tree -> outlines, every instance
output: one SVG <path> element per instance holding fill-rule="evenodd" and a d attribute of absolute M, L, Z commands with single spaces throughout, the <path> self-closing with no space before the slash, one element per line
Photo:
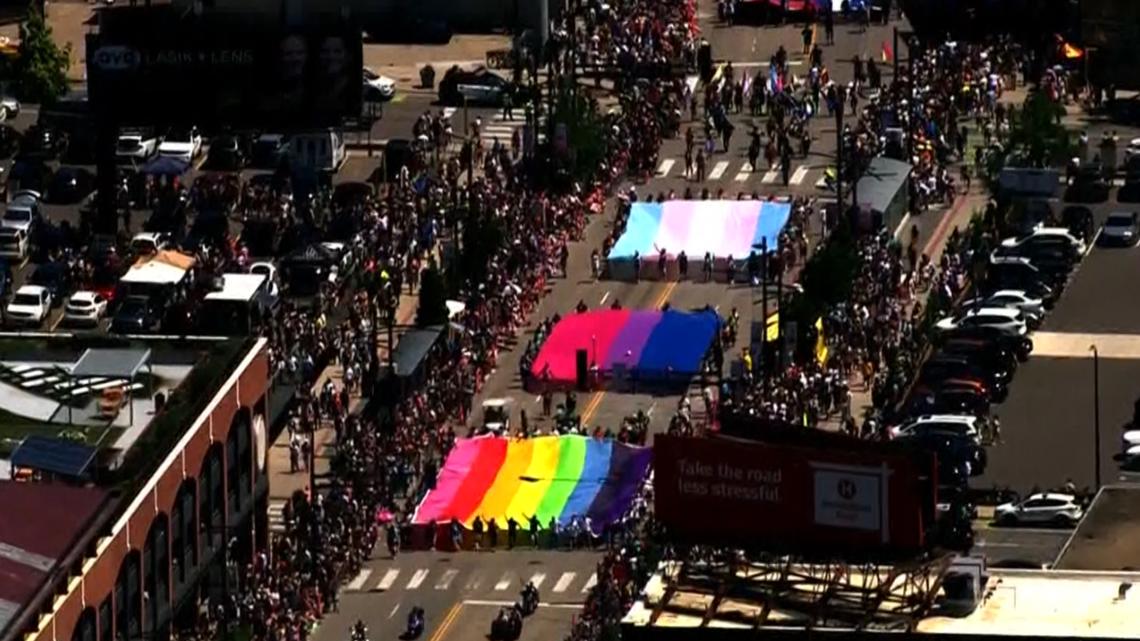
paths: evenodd
<path fill-rule="evenodd" d="M 1060 122 L 1064 112 L 1064 107 L 1041 92 L 1034 92 L 1026 100 L 1022 108 L 1011 113 L 1010 150 L 1015 157 L 1014 163 L 1019 166 L 1042 168 L 1065 164 L 1071 159 L 1074 151 L 1068 132 Z"/>
<path fill-rule="evenodd" d="M 26 19 L 20 26 L 20 44 L 19 53 L 13 69 L 19 98 L 25 101 L 43 104 L 49 104 L 63 95 L 68 89 L 67 71 L 69 67 L 71 48 L 70 44 L 60 49 L 53 39 L 51 27 L 47 23 L 37 3 L 33 2 L 29 6 Z"/>
<path fill-rule="evenodd" d="M 448 313 L 446 302 L 445 284 L 442 276 L 437 268 L 428 268 L 423 271 L 416 320 L 417 327 L 424 327 L 446 323 L 448 319 Z"/>

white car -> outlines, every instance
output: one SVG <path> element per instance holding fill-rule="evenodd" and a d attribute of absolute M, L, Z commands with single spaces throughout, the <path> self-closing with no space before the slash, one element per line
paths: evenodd
<path fill-rule="evenodd" d="M 142 256 L 154 254 L 162 250 L 169 249 L 172 245 L 169 234 L 156 232 L 142 232 L 134 235 L 130 245 L 131 249 L 134 254 Z"/>
<path fill-rule="evenodd" d="M 1018 236 L 1007 238 L 1002 240 L 1000 249 L 1003 254 L 1037 245 L 1047 245 L 1061 243 L 1066 240 L 1078 255 L 1083 255 L 1086 249 L 1085 242 L 1075 237 L 1066 227 L 1052 227 L 1038 226 L 1028 233 Z"/>
<path fill-rule="evenodd" d="M 1127 160 L 1135 156 L 1140 156 L 1140 137 L 1131 139 L 1124 151 L 1124 159 Z"/>
<path fill-rule="evenodd" d="M 39 213 L 39 204 L 42 197 L 39 192 L 31 190 L 21 190 L 14 193 L 12 199 L 7 205 L 0 221 L 0 227 L 19 229 L 30 234 L 31 229 Z"/>
<path fill-rule="evenodd" d="M 997 506 L 995 510 L 995 519 L 999 524 L 1008 525 L 1031 524 L 1041 524 L 1073 526 L 1083 517 L 1083 508 L 1074 495 L 1059 493 L 1038 493 L 1018 502 L 1011 502 Z"/>
<path fill-rule="evenodd" d="M 0 97 L 0 120 L 6 120 L 15 117 L 20 113 L 21 105 L 18 99 L 12 96 L 6 95 Z"/>
<path fill-rule="evenodd" d="M 395 83 L 393 79 L 379 74 L 367 68 L 363 68 L 363 79 L 364 99 L 367 101 L 386 101 L 390 100 L 394 97 L 396 92 Z"/>
<path fill-rule="evenodd" d="M 106 312 L 108 301 L 101 294 L 90 291 L 78 291 L 69 298 L 64 309 L 64 321 L 73 324 L 97 324 Z"/>
<path fill-rule="evenodd" d="M 45 287 L 33 285 L 24 285 L 18 289 L 7 306 L 6 313 L 9 323 L 22 325 L 39 326 L 47 317 L 51 308 L 51 294 Z"/>
<path fill-rule="evenodd" d="M 980 307 L 978 308 L 968 309 L 954 316 L 943 318 L 936 323 L 936 328 L 940 331 L 946 332 L 965 327 L 991 326 L 1000 328 L 1004 332 L 1024 336 L 1028 331 L 1025 315 L 1020 310 L 1002 307 Z"/>
<path fill-rule="evenodd" d="M 28 234 L 24 229 L 5 227 L 0 227 L 0 258 L 18 261 L 22 261 L 28 254 L 29 247 Z"/>
<path fill-rule="evenodd" d="M 1136 212 L 1119 211 L 1110 213 L 1102 227 L 1099 242 L 1103 245 L 1130 246 L 1134 245 L 1140 238 L 1140 223 Z"/>
<path fill-rule="evenodd" d="M 891 438 L 905 438 L 934 433 L 965 437 L 980 443 L 980 437 L 977 418 L 973 416 L 945 414 L 919 416 L 910 422 L 890 428 Z"/>
<path fill-rule="evenodd" d="M 188 129 L 178 130 L 173 130 L 169 133 L 158 147 L 158 155 L 177 158 L 191 164 L 202 152 L 202 137 L 194 127 Z"/>
<path fill-rule="evenodd" d="M 1009 308 L 1019 310 L 1029 318 L 1037 322 L 1043 319 L 1045 312 L 1043 299 L 1031 296 L 1024 290 L 1007 289 L 1009 290 L 998 290 L 990 294 L 969 300 L 963 303 L 962 307 L 966 309 L 973 308 Z"/>
<path fill-rule="evenodd" d="M 157 151 L 159 142 L 156 138 L 138 133 L 127 133 L 119 136 L 116 146 L 116 157 L 120 160 L 141 162 L 150 159 Z"/>

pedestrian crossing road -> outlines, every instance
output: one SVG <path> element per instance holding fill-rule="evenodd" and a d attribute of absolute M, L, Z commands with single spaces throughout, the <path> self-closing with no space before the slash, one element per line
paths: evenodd
<path fill-rule="evenodd" d="M 528 581 L 534 583 L 546 601 L 581 601 L 597 581 L 595 570 L 596 555 L 588 552 L 468 552 L 447 556 L 441 553 L 412 553 L 394 560 L 385 558 L 373 560 L 344 586 L 345 596 L 355 593 L 382 593 L 395 592 L 422 593 L 426 591 L 460 593 L 466 596 L 479 595 L 502 599 L 513 599 Z"/>
<path fill-rule="evenodd" d="M 760 167 L 753 168 L 746 158 L 719 158 L 715 156 L 706 163 L 706 182 L 731 182 L 783 186 L 783 173 L 780 167 L 769 168 L 762 163 Z M 793 159 L 789 171 L 788 186 L 812 186 L 821 190 L 825 188 L 826 182 L 824 178 L 826 167 L 822 159 L 806 160 Z M 656 178 L 688 178 L 695 179 L 695 167 L 690 171 L 686 171 L 684 159 L 667 157 L 660 160 L 655 174 Z"/>

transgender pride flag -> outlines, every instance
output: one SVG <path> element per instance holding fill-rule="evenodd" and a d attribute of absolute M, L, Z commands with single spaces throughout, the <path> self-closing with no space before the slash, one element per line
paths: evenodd
<path fill-rule="evenodd" d="M 662 203 L 639 202 L 632 205 L 626 229 L 607 256 L 608 261 L 631 260 L 635 252 L 644 258 L 654 258 L 664 248 L 668 257 L 673 258 L 683 250 L 692 260 L 698 260 L 707 252 L 720 259 L 732 255 L 736 259 L 745 258 L 755 247 L 765 240 L 770 251 L 777 249 L 779 236 L 790 216 L 791 204 L 753 200 L 727 201 L 691 201 L 673 200 Z"/>

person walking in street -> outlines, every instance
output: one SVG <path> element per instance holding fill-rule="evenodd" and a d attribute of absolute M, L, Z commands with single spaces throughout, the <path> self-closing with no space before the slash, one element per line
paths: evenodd
<path fill-rule="evenodd" d="M 811 23 L 805 23 L 801 31 L 802 43 L 802 55 L 808 56 L 811 50 L 812 42 L 814 38 L 815 28 Z"/>
<path fill-rule="evenodd" d="M 824 13 L 825 41 L 827 45 L 834 45 L 834 11 L 829 4 Z"/>
<path fill-rule="evenodd" d="M 704 182 L 706 174 L 706 157 L 703 149 L 699 150 L 698 151 L 696 159 L 696 182 Z"/>

